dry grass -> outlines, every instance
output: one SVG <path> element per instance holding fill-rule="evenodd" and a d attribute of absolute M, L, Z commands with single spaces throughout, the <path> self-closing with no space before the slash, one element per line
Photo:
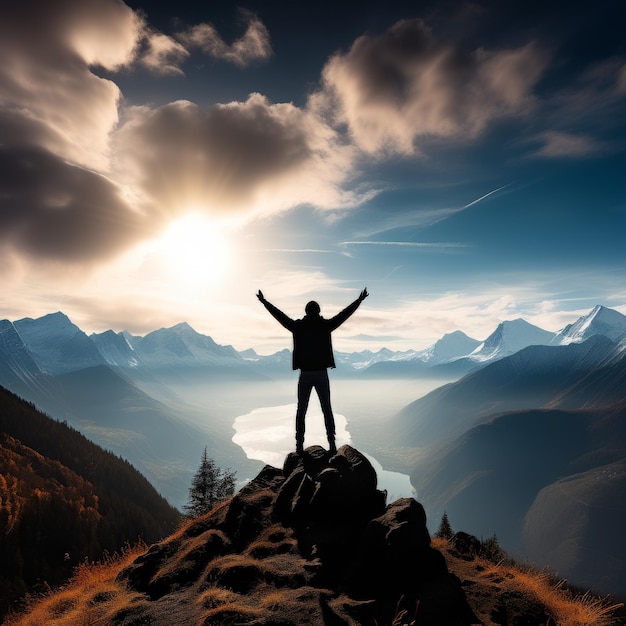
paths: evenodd
<path fill-rule="evenodd" d="M 53 591 L 44 597 L 30 600 L 22 613 L 10 615 L 5 622 L 5 626 L 72 626 L 92 626 L 109 624 L 111 615 L 137 601 L 139 594 L 129 592 L 123 584 L 117 583 L 115 579 L 120 569 L 131 563 L 138 555 L 144 552 L 146 547 L 143 543 L 132 547 L 128 546 L 119 554 L 107 555 L 98 563 L 84 563 L 78 566 L 69 582 L 63 588 Z"/>
<path fill-rule="evenodd" d="M 226 604 L 231 604 L 237 602 L 239 595 L 229 590 L 218 588 L 212 588 L 202 592 L 197 601 L 204 609 L 213 609 Z"/>
<path fill-rule="evenodd" d="M 141 594 L 128 590 L 125 584 L 116 582 L 116 575 L 147 549 L 142 544 L 128 547 L 119 554 L 108 556 L 98 563 L 85 563 L 76 568 L 73 576 L 66 586 L 41 598 L 32 600 L 25 611 L 8 617 L 5 626 L 108 626 L 119 616 L 130 612 L 145 610 L 147 599 Z M 481 594 L 491 593 L 491 600 L 495 602 L 504 591 L 516 591 L 544 606 L 553 617 L 557 626 L 610 626 L 616 623 L 614 614 L 622 605 L 589 594 L 576 594 L 546 571 L 539 571 L 506 562 L 496 564 L 479 556 L 467 561 L 454 555 L 447 541 L 434 538 L 433 547 L 445 554 L 450 570 L 461 579 L 476 583 L 466 588 L 469 603 L 478 615 L 481 609 L 485 625 L 492 624 L 487 607 L 474 607 L 471 588 L 482 589 Z M 196 608 L 194 622 L 200 625 L 238 621 L 253 620 L 265 611 L 293 605 L 294 614 L 303 608 L 297 597 L 303 589 L 265 589 L 263 563 L 247 555 L 226 555 L 213 561 L 205 585 L 214 577 L 227 579 L 229 589 L 205 589 L 192 600 Z M 416 620 L 415 613 L 399 608 L 383 626 L 414 626 Z M 271 539 L 289 543 L 290 537 L 272 534 Z M 253 602 L 248 597 L 248 590 L 260 586 Z M 267 548 L 262 540 L 255 549 Z M 269 560 L 282 559 L 278 554 Z"/>
<path fill-rule="evenodd" d="M 599 598 L 588 592 L 581 595 L 566 589 L 566 581 L 557 579 L 550 573 L 543 571 L 536 571 L 515 566 L 509 567 L 515 578 L 516 584 L 525 589 L 532 592 L 550 611 L 554 616 L 558 626 L 608 626 L 613 623 L 613 613 L 624 605 L 620 603 L 613 603 L 606 598 Z"/>
<path fill-rule="evenodd" d="M 199 624 L 202 626 L 211 626 L 217 623 L 227 623 L 239 624 L 248 622 L 253 620 L 261 615 L 261 611 L 249 608 L 234 603 L 232 604 L 227 604 L 211 609 L 203 614 Z"/>
<path fill-rule="evenodd" d="M 472 580 L 487 587 L 495 581 L 503 588 L 523 593 L 541 603 L 553 617 L 557 626 L 610 626 L 616 623 L 614 613 L 624 605 L 612 602 L 607 598 L 600 598 L 589 593 L 581 594 L 567 589 L 566 582 L 555 577 L 549 572 L 521 566 L 510 562 L 501 562 L 496 564 L 477 555 L 471 562 L 455 559 L 450 553 L 451 546 L 446 539 L 434 538 L 432 544 L 434 548 L 444 553 L 451 570 L 462 579 Z"/>

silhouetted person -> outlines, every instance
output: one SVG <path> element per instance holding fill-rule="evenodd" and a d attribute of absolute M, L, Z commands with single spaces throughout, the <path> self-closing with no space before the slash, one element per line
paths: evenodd
<path fill-rule="evenodd" d="M 277 321 L 293 334 L 293 346 L 292 369 L 301 369 L 298 384 L 296 423 L 296 451 L 300 454 L 303 450 L 305 427 L 305 417 L 312 389 L 315 388 L 321 404 L 330 451 L 336 453 L 334 417 L 332 411 L 330 397 L 330 388 L 327 368 L 335 368 L 335 363 L 331 339 L 331 333 L 348 319 L 357 309 L 362 301 L 369 295 L 365 288 L 355 301 L 331 319 L 325 319 L 320 314 L 320 305 L 312 300 L 305 306 L 305 316 L 298 320 L 293 320 L 265 299 L 262 292 L 258 290 L 257 297 Z"/>

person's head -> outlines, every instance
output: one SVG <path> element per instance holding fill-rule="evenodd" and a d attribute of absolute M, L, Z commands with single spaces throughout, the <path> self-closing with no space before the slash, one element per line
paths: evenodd
<path fill-rule="evenodd" d="M 319 316 L 321 310 L 319 304 L 315 301 L 311 301 L 307 303 L 305 307 L 305 311 L 306 315 L 313 316 Z"/>

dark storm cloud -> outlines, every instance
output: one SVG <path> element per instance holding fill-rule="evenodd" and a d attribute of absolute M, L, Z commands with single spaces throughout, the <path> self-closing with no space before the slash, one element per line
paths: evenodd
<path fill-rule="evenodd" d="M 124 200 L 117 185 L 95 171 L 107 172 L 109 164 L 109 137 L 118 121 L 119 88 L 111 81 L 99 78 L 90 67 L 97 66 L 113 70 L 132 61 L 136 44 L 142 32 L 142 21 L 120 0 L 27 0 L 3 4 L 0 25 L 0 155 L 0 247 L 14 259 L 89 264 L 111 256 L 131 244 L 148 222 L 141 222 Z"/>
<path fill-rule="evenodd" d="M 109 256 L 130 244 L 137 236 L 140 222 L 123 200 L 117 187 L 100 175 L 67 163 L 44 149 L 34 146 L 12 146 L 2 145 L 0 151 L 0 246 L 4 246 L 41 260 L 73 261 L 90 262 Z"/>

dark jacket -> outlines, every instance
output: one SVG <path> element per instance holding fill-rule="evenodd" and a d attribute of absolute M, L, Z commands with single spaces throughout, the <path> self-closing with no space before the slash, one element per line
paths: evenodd
<path fill-rule="evenodd" d="M 292 368 L 307 371 L 321 370 L 336 367 L 332 348 L 331 333 L 350 317 L 358 308 L 362 300 L 359 298 L 332 318 L 326 319 L 318 315 L 307 315 L 303 318 L 298 320 L 292 319 L 266 300 L 261 301 L 265 307 L 276 320 L 293 334 L 293 345 Z"/>

